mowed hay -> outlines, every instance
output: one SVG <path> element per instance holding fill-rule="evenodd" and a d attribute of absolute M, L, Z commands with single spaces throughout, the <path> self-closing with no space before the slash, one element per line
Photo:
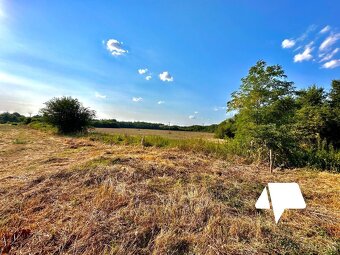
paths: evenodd
<path fill-rule="evenodd" d="M 266 168 L 233 163 L 213 157 L 209 154 L 186 152 L 176 149 L 123 145 L 110 145 L 81 138 L 67 138 L 20 127 L 0 126 L 0 249 L 3 253 L 20 254 L 337 254 L 339 250 L 340 227 L 339 218 L 339 175 L 325 172 L 315 172 L 299 169 L 269 174 Z M 276 225 L 272 210 L 256 210 L 254 204 L 267 182 L 298 182 L 308 205 L 305 210 L 286 210 Z"/>

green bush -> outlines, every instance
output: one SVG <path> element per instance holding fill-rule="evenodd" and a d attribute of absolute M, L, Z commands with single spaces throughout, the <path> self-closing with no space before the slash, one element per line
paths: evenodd
<path fill-rule="evenodd" d="M 70 97 L 63 97 L 59 98 L 54 98 L 45 103 L 46 107 L 40 110 L 42 114 L 44 120 L 48 123 L 56 127 L 60 133 L 65 133 L 63 134 L 81 132 L 87 131 L 88 127 L 95 116 L 95 112 L 94 111 L 84 107 L 78 100 Z"/>

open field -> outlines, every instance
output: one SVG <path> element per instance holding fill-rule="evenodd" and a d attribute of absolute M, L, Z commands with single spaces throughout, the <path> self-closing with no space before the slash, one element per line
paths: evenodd
<path fill-rule="evenodd" d="M 156 130 L 148 129 L 143 129 L 121 128 L 95 128 L 95 131 L 98 132 L 106 133 L 119 134 L 148 136 L 159 136 L 172 139 L 191 139 L 196 138 L 209 139 L 213 139 L 214 137 L 214 133 L 201 132 L 181 131 Z"/>
<path fill-rule="evenodd" d="M 340 247 L 340 182 L 338 173 L 314 172 L 301 169 L 268 173 L 267 168 L 222 160 L 205 153 L 185 151 L 175 148 L 144 147 L 140 145 L 106 144 L 86 138 L 76 138 L 53 135 L 29 128 L 0 125 L 0 253 L 23 254 L 338 254 Z M 272 210 L 255 210 L 254 205 L 267 182 L 299 182 L 308 207 L 303 210 L 286 210 L 276 225 Z"/>

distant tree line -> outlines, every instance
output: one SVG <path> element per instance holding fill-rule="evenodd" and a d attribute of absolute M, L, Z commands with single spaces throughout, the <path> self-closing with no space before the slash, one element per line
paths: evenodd
<path fill-rule="evenodd" d="M 261 158 L 268 158 L 268 152 L 272 152 L 276 165 L 295 166 L 313 165 L 323 168 L 330 168 L 339 170 L 340 164 L 340 80 L 332 80 L 330 92 L 326 92 L 323 88 L 313 85 L 305 89 L 298 90 L 294 87 L 294 83 L 288 80 L 281 66 L 277 65 L 269 66 L 263 61 L 258 61 L 255 66 L 251 67 L 247 76 L 241 79 L 241 87 L 231 95 L 231 99 L 227 104 L 227 111 L 237 112 L 232 118 L 226 120 L 219 124 L 216 130 L 216 137 L 225 138 L 243 145 L 244 149 Z"/>
<path fill-rule="evenodd" d="M 77 104 L 76 99 L 69 98 L 65 98 L 52 99 L 54 103 L 53 105 L 49 100 L 47 107 L 43 108 L 40 115 L 36 115 L 32 117 L 27 117 L 16 112 L 12 113 L 7 112 L 0 114 L 0 124 L 11 123 L 20 123 L 43 122 L 45 121 L 60 127 L 62 132 L 70 132 L 67 130 L 79 131 L 83 128 L 76 127 L 73 129 L 75 122 L 74 120 L 70 121 L 65 117 L 70 115 L 66 113 L 72 109 L 77 112 L 81 108 L 80 104 L 77 108 L 70 107 L 70 104 Z M 91 114 L 91 118 L 85 123 L 81 122 L 79 123 L 85 127 L 106 128 L 124 128 L 147 129 L 161 130 L 182 131 L 207 132 L 214 133 L 218 125 L 214 124 L 205 126 L 199 125 L 185 126 L 171 125 L 167 125 L 159 123 L 121 121 L 117 121 L 116 119 L 93 119 Z M 75 113 L 71 115 L 72 119 L 80 117 Z M 66 123 L 72 123 L 72 128 L 69 127 L 61 128 L 69 125 Z M 65 103 L 70 100 L 69 104 Z"/>
<path fill-rule="evenodd" d="M 125 121 L 118 121 L 114 119 L 105 119 L 101 120 L 94 120 L 92 123 L 93 127 L 102 128 L 131 128 L 144 129 L 165 130 L 189 131 L 204 132 L 209 132 L 214 133 L 218 125 L 217 124 L 213 124 L 208 126 L 196 125 L 189 126 L 167 125 L 159 123 L 140 122 L 140 121 L 135 122 Z"/>
<path fill-rule="evenodd" d="M 6 112 L 0 114 L 0 124 L 10 123 L 14 123 L 23 122 L 26 120 L 26 117 L 16 112 L 12 113 Z"/>

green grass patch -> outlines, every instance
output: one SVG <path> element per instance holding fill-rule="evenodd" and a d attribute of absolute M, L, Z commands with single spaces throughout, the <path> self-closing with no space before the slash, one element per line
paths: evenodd
<path fill-rule="evenodd" d="M 27 141 L 23 139 L 19 138 L 17 138 L 13 140 L 13 144 L 27 144 Z"/>

